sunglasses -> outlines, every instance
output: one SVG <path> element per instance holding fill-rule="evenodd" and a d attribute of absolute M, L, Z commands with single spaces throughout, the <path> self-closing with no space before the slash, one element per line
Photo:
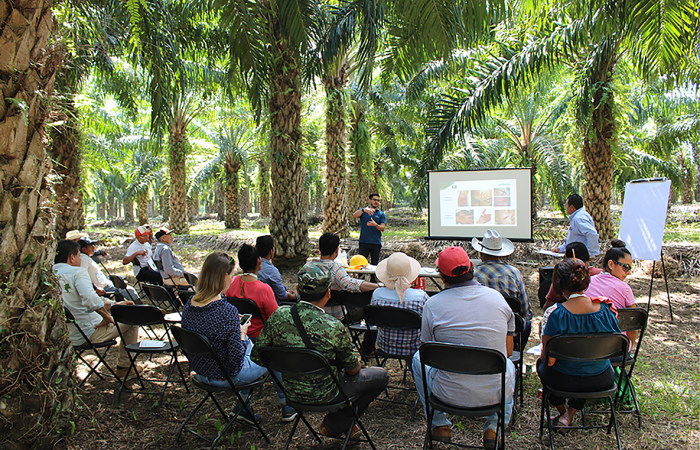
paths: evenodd
<path fill-rule="evenodd" d="M 618 262 L 620 261 L 613 261 L 613 262 L 621 267 L 622 267 L 623 270 L 628 273 L 632 271 L 633 266 L 629 264 Z"/>

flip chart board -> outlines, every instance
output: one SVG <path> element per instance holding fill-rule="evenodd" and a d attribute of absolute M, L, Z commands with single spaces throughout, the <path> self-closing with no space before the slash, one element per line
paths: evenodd
<path fill-rule="evenodd" d="M 661 259 L 661 252 L 663 237 L 667 215 L 667 208 L 669 200 L 671 181 L 664 178 L 635 180 L 626 184 L 619 238 L 625 242 L 634 259 L 657 261 Z"/>

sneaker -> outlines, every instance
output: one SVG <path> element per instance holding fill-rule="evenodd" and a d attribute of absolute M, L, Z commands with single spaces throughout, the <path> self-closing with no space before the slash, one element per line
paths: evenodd
<path fill-rule="evenodd" d="M 342 438 L 345 434 L 344 432 L 336 433 L 332 433 L 326 429 L 322 423 L 319 428 L 319 431 L 321 435 L 338 439 Z M 356 423 L 351 430 L 350 439 L 356 437 L 361 431 L 360 427 Z"/>
<path fill-rule="evenodd" d="M 451 442 L 451 436 L 452 432 L 449 426 L 440 426 L 432 429 L 431 432 L 431 438 L 436 441 L 443 442 Z"/>
<path fill-rule="evenodd" d="M 117 366 L 115 373 L 118 378 L 131 378 L 135 377 L 137 372 L 139 374 L 143 372 L 143 368 L 140 364 L 135 364 L 136 371 L 131 370 L 130 371 L 131 367 L 121 367 Z"/>
<path fill-rule="evenodd" d="M 295 409 L 289 406 L 285 406 L 287 405 L 281 407 L 282 413 L 282 422 L 291 422 L 297 417 L 297 413 Z"/>
<path fill-rule="evenodd" d="M 491 429 L 487 430 L 483 433 L 483 445 L 485 449 L 495 449 L 496 447 L 496 440 L 497 434 L 495 430 L 489 430 Z"/>
<path fill-rule="evenodd" d="M 247 424 L 254 426 L 256 422 L 260 423 L 263 419 L 262 415 L 256 414 L 251 415 L 249 411 L 243 408 L 238 404 L 234 407 L 233 414 L 238 413 L 237 419 Z"/>

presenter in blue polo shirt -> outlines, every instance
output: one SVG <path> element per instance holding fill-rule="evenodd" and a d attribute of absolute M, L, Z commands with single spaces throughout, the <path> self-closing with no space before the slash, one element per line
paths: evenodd
<path fill-rule="evenodd" d="M 353 215 L 356 218 L 360 218 L 360 229 L 359 248 L 358 253 L 366 257 L 372 265 L 377 265 L 379 261 L 382 244 L 381 235 L 386 227 L 386 217 L 384 212 L 379 209 L 379 204 L 381 199 L 378 193 L 371 193 L 369 196 L 369 205 L 356 211 Z"/>

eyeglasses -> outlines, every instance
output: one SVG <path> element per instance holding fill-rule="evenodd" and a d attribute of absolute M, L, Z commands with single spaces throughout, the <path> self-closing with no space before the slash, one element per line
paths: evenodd
<path fill-rule="evenodd" d="M 633 267 L 632 265 L 624 263 L 622 263 L 618 261 L 613 261 L 613 262 L 621 267 L 625 272 L 630 273 Z"/>

